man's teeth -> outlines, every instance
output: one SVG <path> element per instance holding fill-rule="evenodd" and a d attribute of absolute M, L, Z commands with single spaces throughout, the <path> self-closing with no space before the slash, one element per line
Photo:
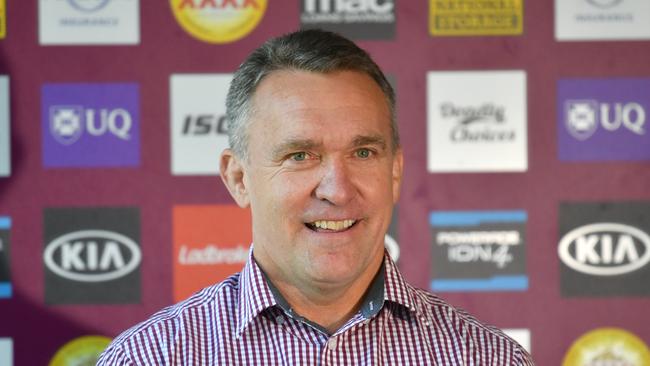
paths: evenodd
<path fill-rule="evenodd" d="M 313 226 L 317 228 L 332 230 L 340 231 L 348 228 L 352 226 L 356 221 L 356 220 L 329 221 L 323 220 L 313 222 Z"/>

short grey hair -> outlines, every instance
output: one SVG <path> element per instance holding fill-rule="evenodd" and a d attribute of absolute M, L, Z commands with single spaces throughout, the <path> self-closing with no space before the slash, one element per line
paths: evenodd
<path fill-rule="evenodd" d="M 395 92 L 381 70 L 368 54 L 351 41 L 335 33 L 313 29 L 311 30 L 301 30 L 271 39 L 252 52 L 235 73 L 229 89 L 226 101 L 226 114 L 230 146 L 235 155 L 244 158 L 248 157 L 248 127 L 252 113 L 252 97 L 257 87 L 266 76 L 277 70 L 297 70 L 324 73 L 347 70 L 361 72 L 371 77 L 378 85 L 384 94 L 390 111 L 391 126 L 391 139 L 393 150 L 399 147 L 399 135 L 396 122 L 395 109 Z"/>

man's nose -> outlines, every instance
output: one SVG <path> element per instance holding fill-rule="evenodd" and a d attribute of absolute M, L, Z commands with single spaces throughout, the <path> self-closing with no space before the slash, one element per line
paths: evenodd
<path fill-rule="evenodd" d="M 315 196 L 320 200 L 327 201 L 335 205 L 345 205 L 353 198 L 356 191 L 353 183 L 350 169 L 342 159 L 331 159 L 322 163 L 319 183 L 314 192 Z"/>

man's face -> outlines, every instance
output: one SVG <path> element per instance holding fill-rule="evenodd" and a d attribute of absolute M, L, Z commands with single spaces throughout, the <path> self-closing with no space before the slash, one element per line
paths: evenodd
<path fill-rule="evenodd" d="M 393 205 L 397 201 L 402 171 L 402 154 L 391 144 L 390 113 L 385 97 L 377 84 L 365 74 L 349 71 L 325 74 L 286 70 L 273 72 L 260 83 L 252 100 L 254 110 L 248 132 L 249 159 L 242 162 L 243 186 L 252 211 L 254 256 L 267 273 L 280 280 L 310 286 L 326 287 L 350 283 L 362 274 L 376 271 L 383 257 L 384 235 L 389 224 Z"/>

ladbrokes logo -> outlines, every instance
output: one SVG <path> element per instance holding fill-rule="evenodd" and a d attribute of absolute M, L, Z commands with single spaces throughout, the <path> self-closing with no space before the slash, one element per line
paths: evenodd
<path fill-rule="evenodd" d="M 650 277 L 650 219 L 649 215 L 650 203 L 640 202 L 608 203 L 599 204 L 577 203 L 566 203 L 561 206 L 560 218 L 561 236 L 558 246 L 558 254 L 562 264 L 561 269 L 562 291 L 564 295 L 572 296 L 581 295 L 649 295 L 650 291 L 646 285 Z"/>
<path fill-rule="evenodd" d="M 443 103 L 440 108 L 440 113 L 443 118 L 455 124 L 450 133 L 450 140 L 454 142 L 463 142 L 482 141 L 486 142 L 513 141 L 517 132 L 507 124 L 506 117 L 505 107 L 487 103 L 477 107 L 469 106 L 457 106 L 452 103 Z"/>
<path fill-rule="evenodd" d="M 395 25 L 395 6 L 396 0 L 301 0 L 302 7 L 301 20 L 303 28 L 319 28 L 337 32 L 354 39 L 388 39 L 394 37 Z"/>
<path fill-rule="evenodd" d="M 637 147 L 650 144 L 650 136 L 647 132 L 647 119 L 650 112 L 650 100 L 646 97 L 650 89 L 650 79 L 565 79 L 558 82 L 558 108 L 560 112 L 558 119 L 558 154 L 561 160 L 650 160 L 650 150 Z"/>
<path fill-rule="evenodd" d="M 250 212 L 233 205 L 221 206 L 210 206 L 206 205 L 196 206 L 175 206 L 173 210 L 173 218 L 174 298 L 176 302 L 182 300 L 204 287 L 212 285 L 241 270 L 248 257 L 251 240 L 251 223 Z"/>
<path fill-rule="evenodd" d="M 430 6 L 430 19 L 429 23 L 430 33 L 435 36 L 442 35 L 510 35 L 521 34 L 523 30 L 523 0 L 473 0 L 467 1 L 445 0 L 429 0 Z"/>
<path fill-rule="evenodd" d="M 650 365 L 650 351 L 642 339 L 627 331 L 619 328 L 598 328 L 583 335 L 572 344 L 563 361 L 562 366 L 645 366 Z"/>
<path fill-rule="evenodd" d="M 433 212 L 430 219 L 433 233 L 432 255 L 433 271 L 432 291 L 479 291 L 502 290 L 525 290 L 528 286 L 528 278 L 526 272 L 525 249 L 525 226 L 527 215 L 522 211 L 481 211 L 455 212 Z"/>
<path fill-rule="evenodd" d="M 228 43 L 241 39 L 255 29 L 265 13 L 268 0 L 170 0 L 173 13 L 176 19 L 185 31 L 199 40 L 212 43 Z"/>
<path fill-rule="evenodd" d="M 12 288 L 10 272 L 10 240 L 11 218 L 4 216 L 0 216 L 0 299 L 12 297 Z"/>
<path fill-rule="evenodd" d="M 139 88 L 137 84 L 45 84 L 42 89 L 43 160 L 46 167 L 130 166 L 138 166 L 140 161 L 139 140 Z"/>
<path fill-rule="evenodd" d="M 139 212 L 133 208 L 54 208 L 45 210 L 45 239 L 43 259 L 46 270 L 46 301 L 51 304 L 70 303 L 127 303 L 139 301 L 140 277 L 139 269 L 142 255 L 139 243 Z"/>
<path fill-rule="evenodd" d="M 171 168 L 173 175 L 219 175 L 219 157 L 221 152 L 228 147 L 227 122 L 225 115 L 225 102 L 229 84 L 232 78 L 231 74 L 175 74 L 170 77 L 171 131 L 172 131 Z"/>

